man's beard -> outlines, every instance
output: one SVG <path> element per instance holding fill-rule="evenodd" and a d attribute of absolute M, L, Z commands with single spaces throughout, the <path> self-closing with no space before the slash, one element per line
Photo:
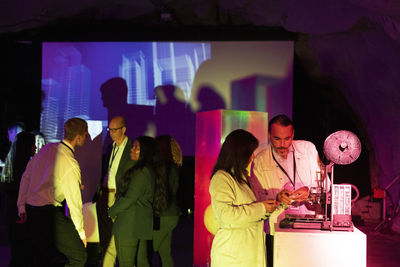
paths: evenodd
<path fill-rule="evenodd" d="M 276 148 L 277 153 L 282 156 L 286 156 L 287 155 L 289 151 L 289 147 L 285 148 L 287 147 L 280 147 Z"/>

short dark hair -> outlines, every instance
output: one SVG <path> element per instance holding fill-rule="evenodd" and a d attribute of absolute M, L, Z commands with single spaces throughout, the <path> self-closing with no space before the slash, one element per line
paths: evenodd
<path fill-rule="evenodd" d="M 88 129 L 87 122 L 84 120 L 80 118 L 75 118 L 77 117 L 73 118 L 72 118 L 66 121 L 64 125 L 64 138 L 67 140 L 72 141 L 78 135 L 82 135 L 86 133 Z"/>
<path fill-rule="evenodd" d="M 291 119 L 287 116 L 283 114 L 280 114 L 272 118 L 269 122 L 268 126 L 268 130 L 269 134 L 271 132 L 271 128 L 272 124 L 279 124 L 283 126 L 290 126 L 290 124 L 293 128 L 293 123 Z"/>
<path fill-rule="evenodd" d="M 212 173 L 212 177 L 218 170 L 223 170 L 227 172 L 239 183 L 244 183 L 247 181 L 242 177 L 248 177 L 246 170 L 250 160 L 251 156 L 258 146 L 259 144 L 258 140 L 251 133 L 247 131 L 242 129 L 238 129 L 231 132 L 226 138 L 224 142 L 221 147 L 217 160 Z"/>

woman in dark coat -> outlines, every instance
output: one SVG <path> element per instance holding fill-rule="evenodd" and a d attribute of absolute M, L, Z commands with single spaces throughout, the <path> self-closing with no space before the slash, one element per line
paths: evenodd
<path fill-rule="evenodd" d="M 119 266 L 123 267 L 127 266 L 131 267 L 135 265 L 137 259 L 136 267 L 149 266 L 147 254 L 147 240 L 152 240 L 153 220 L 153 201 L 156 176 L 163 175 L 164 169 L 159 159 L 159 152 L 154 138 L 143 136 L 137 138 L 134 142 L 130 155 L 131 159 L 137 162 L 125 175 L 118 187 L 116 195 L 116 201 L 112 207 L 108 211 L 110 217 L 115 220 L 113 226 L 113 233 L 115 237 L 115 241 Z"/>

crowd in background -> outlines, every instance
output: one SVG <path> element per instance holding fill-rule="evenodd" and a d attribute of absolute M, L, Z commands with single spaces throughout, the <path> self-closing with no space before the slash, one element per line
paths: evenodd
<path fill-rule="evenodd" d="M 174 266 L 171 250 L 172 233 L 177 224 L 181 213 L 176 197 L 179 185 L 179 169 L 182 164 L 182 154 L 180 146 L 173 137 L 166 135 L 156 137 L 140 136 L 133 140 L 125 135 L 127 125 L 124 117 L 116 116 L 110 122 L 108 130 L 113 141 L 110 151 L 103 156 L 103 174 L 93 202 L 97 202 L 100 243 L 105 244 L 101 250 L 98 263 L 103 266 L 114 266 L 118 261 L 118 266 L 151 266 L 152 253 L 158 253 L 163 266 Z M 48 144 L 43 150 L 39 150 L 45 143 L 38 133 L 25 132 L 21 124 L 14 124 L 8 128 L 11 147 L 4 164 L 1 179 L 1 211 L 7 219 L 7 228 L 2 227 L 3 233 L 8 235 L 11 248 L 11 258 L 9 266 L 78 266 L 84 266 L 88 255 L 75 256 L 81 253 L 73 248 L 77 243 L 66 244 L 67 250 L 56 242 L 67 243 L 68 236 L 61 238 L 56 229 L 60 221 L 54 218 L 53 225 L 46 228 L 48 232 L 54 231 L 56 235 L 45 238 L 31 233 L 35 218 L 32 215 L 39 210 L 49 207 L 61 210 L 70 226 L 80 244 L 86 254 L 86 236 L 81 227 L 83 218 L 81 214 L 77 220 L 72 213 L 76 206 L 82 211 L 82 202 L 78 203 L 68 196 L 69 187 L 74 187 L 76 183 L 81 190 L 80 169 L 76 180 L 72 179 L 72 175 L 66 175 L 71 167 L 63 167 L 63 174 L 58 171 L 61 159 L 60 150 L 64 149 L 64 153 L 70 153 L 71 160 L 77 163 L 74 156 L 76 146 L 82 146 L 87 135 L 87 125 L 83 120 L 86 130 L 79 132 L 66 129 L 68 120 L 64 126 L 65 134 L 71 136 L 56 144 Z M 31 189 L 35 174 L 39 178 L 36 187 L 43 187 L 47 178 L 47 185 L 54 194 L 46 203 L 29 199 L 40 198 L 43 193 L 36 189 Z M 106 226 L 101 222 L 103 214 L 108 218 L 111 233 L 103 235 Z M 106 260 L 110 242 L 115 249 L 114 259 Z M 34 244 L 44 245 L 44 241 L 50 243 L 46 254 Z M 55 165 L 51 168 L 37 167 L 42 164 Z M 49 153 L 50 145 L 54 147 L 54 154 Z M 47 213 L 56 218 L 57 212 Z M 53 173 L 49 175 L 45 174 L 50 168 Z M 74 122 L 82 123 L 77 118 L 73 118 Z M 101 203 L 104 197 L 106 202 L 103 207 Z M 58 179 L 63 180 L 60 186 Z M 36 239 L 43 239 L 39 243 Z M 49 161 L 48 157 L 55 158 Z M 43 159 L 47 157 L 47 162 Z"/>

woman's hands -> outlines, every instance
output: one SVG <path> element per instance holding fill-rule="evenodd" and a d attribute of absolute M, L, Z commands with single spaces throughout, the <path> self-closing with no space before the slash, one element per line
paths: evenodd
<path fill-rule="evenodd" d="M 266 200 L 262 202 L 264 205 L 266 212 L 269 213 L 273 212 L 278 206 L 280 203 L 278 201 L 274 200 Z"/>

